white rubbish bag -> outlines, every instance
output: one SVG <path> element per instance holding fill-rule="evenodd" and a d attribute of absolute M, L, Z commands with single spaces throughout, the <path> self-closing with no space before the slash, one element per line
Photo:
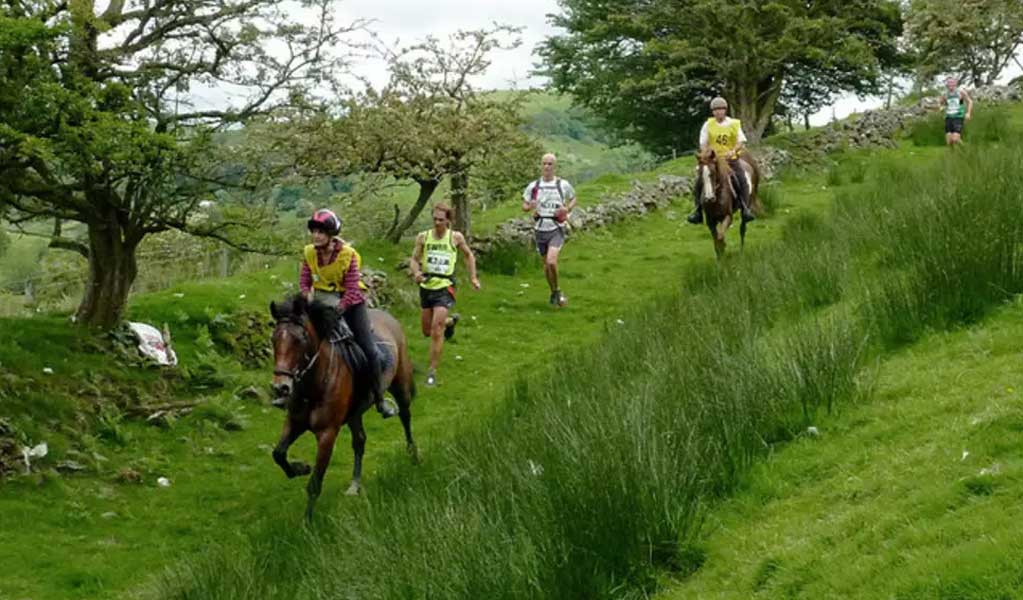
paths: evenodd
<path fill-rule="evenodd" d="M 138 350 L 144 356 L 152 359 L 162 366 L 176 366 L 178 362 L 176 354 L 170 346 L 169 339 L 165 340 L 163 334 L 153 326 L 143 323 L 129 322 L 128 325 L 139 341 Z"/>

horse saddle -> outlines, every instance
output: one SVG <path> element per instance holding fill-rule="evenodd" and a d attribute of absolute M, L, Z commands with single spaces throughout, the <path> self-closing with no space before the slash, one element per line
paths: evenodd
<path fill-rule="evenodd" d="M 339 319 L 329 339 L 330 343 L 342 350 L 342 354 L 355 371 L 361 371 L 365 369 L 365 358 L 362 354 L 362 350 L 358 345 L 350 328 L 344 319 Z M 376 363 L 379 373 L 386 372 L 394 363 L 396 358 L 389 345 L 374 333 L 373 337 L 376 354 Z"/>

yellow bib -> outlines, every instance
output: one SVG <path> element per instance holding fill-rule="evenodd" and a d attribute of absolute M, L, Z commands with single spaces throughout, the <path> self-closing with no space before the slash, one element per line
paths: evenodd
<path fill-rule="evenodd" d="M 313 288 L 318 290 L 343 293 L 343 279 L 351 263 L 352 257 L 355 256 L 357 268 L 361 271 L 361 257 L 351 245 L 344 244 L 335 261 L 327 265 L 322 266 L 318 265 L 316 249 L 314 245 L 310 244 L 304 247 L 304 256 L 306 263 L 309 267 L 313 278 Z M 362 290 L 369 289 L 360 279 L 359 285 Z"/>
<path fill-rule="evenodd" d="M 733 150 L 738 145 L 739 139 L 739 132 L 741 128 L 741 122 L 737 119 L 731 119 L 727 126 L 721 124 L 714 118 L 708 119 L 708 141 L 710 146 L 718 155 L 722 156 Z"/>
<path fill-rule="evenodd" d="M 458 254 L 453 242 L 453 230 L 449 229 L 444 237 L 435 240 L 433 229 L 429 229 L 424 232 L 424 243 L 423 247 L 424 257 L 423 271 L 427 278 L 419 286 L 425 289 L 432 290 L 442 289 L 452 285 Z"/>

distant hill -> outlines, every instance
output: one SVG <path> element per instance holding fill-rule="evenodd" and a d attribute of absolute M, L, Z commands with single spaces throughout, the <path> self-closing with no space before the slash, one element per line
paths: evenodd
<path fill-rule="evenodd" d="M 649 170 L 659 159 L 635 144 L 615 145 L 611 135 L 602 128 L 597 117 L 587 109 L 573 105 L 569 96 L 540 91 L 530 92 L 525 107 L 527 120 L 526 129 L 540 139 L 543 146 L 557 155 L 559 159 L 559 175 L 579 183 L 590 181 L 605 174 Z M 511 92 L 495 91 L 495 95 L 505 95 Z"/>

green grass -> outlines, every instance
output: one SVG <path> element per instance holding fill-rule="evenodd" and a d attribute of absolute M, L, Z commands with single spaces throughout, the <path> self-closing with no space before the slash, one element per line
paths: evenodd
<path fill-rule="evenodd" d="M 1023 379 L 1017 367 L 1022 356 L 1018 343 L 1023 331 L 1023 305 L 1017 300 L 978 325 L 949 333 L 931 334 L 882 364 L 872 375 L 872 400 L 819 422 L 820 437 L 803 435 L 752 469 L 734 497 L 706 516 L 706 538 L 699 543 L 707 559 L 691 578 L 660 596 L 664 599 L 795 598 L 1006 599 L 1023 597 L 1023 513 L 1018 500 L 1023 492 L 1023 415 L 1020 402 Z"/>
<path fill-rule="evenodd" d="M 395 568 L 385 574 L 359 566 L 310 569 L 295 561 L 269 568 L 260 559 L 238 560 L 234 546 L 170 572 L 157 590 L 160 597 L 223 597 L 243 588 L 264 598 L 287 594 L 274 583 L 282 578 L 327 595 L 481 597 L 585 597 L 647 593 L 656 588 L 656 569 L 698 570 L 706 555 L 695 550 L 703 506 L 729 492 L 737 480 L 771 444 L 787 441 L 824 411 L 865 393 L 857 383 L 868 358 L 919 338 L 929 328 L 944 328 L 972 322 L 1005 298 L 1023 290 L 1023 278 L 1015 260 L 1023 223 L 1006 210 L 1020 201 L 1019 192 L 1008 180 L 992 180 L 991 173 L 1016 172 L 1020 158 L 1010 152 L 958 154 L 925 168 L 892 167 L 841 196 L 831 219 L 795 221 L 781 243 L 715 269 L 696 269 L 673 293 L 609 326 L 603 342 L 558 365 L 552 377 L 520 378 L 486 427 L 462 429 L 440 459 L 423 469 L 391 465 L 378 481 L 379 491 L 368 503 L 330 514 L 314 537 L 271 529 L 253 534 L 250 544 L 257 549 L 282 544 L 304 548 L 303 561 L 326 566 L 337 556 L 360 556 L 372 565 L 393 560 Z M 779 565 L 768 565 L 757 578 L 766 585 Z M 920 227 L 919 206 L 931 208 L 926 228 Z M 964 226 L 964 211 L 974 218 Z"/>
<path fill-rule="evenodd" d="M 108 432 L 91 446 L 104 457 L 88 477 L 15 479 L 0 496 L 5 536 L 0 562 L 9 568 L 0 593 L 37 597 L 98 597 L 125 591 L 170 564 L 151 590 L 161 597 L 274 597 L 354 595 L 360 597 L 573 597 L 622 596 L 655 590 L 660 570 L 700 573 L 709 555 L 700 545 L 700 519 L 774 443 L 790 440 L 823 410 L 864 393 L 856 383 L 869 359 L 925 336 L 927 329 L 973 321 L 1020 286 L 1010 251 L 977 231 L 1019 241 L 1017 229 L 990 229 L 1020 198 L 1009 180 L 984 176 L 1018 170 L 1013 153 L 960 153 L 954 162 L 932 164 L 944 149 L 910 149 L 878 154 L 860 183 L 849 183 L 834 215 L 825 216 L 833 195 L 821 176 L 783 181 L 772 204 L 780 218 L 754 224 L 746 254 L 715 266 L 706 229 L 680 226 L 689 201 L 640 221 L 577 237 L 566 248 L 562 275 L 571 306 L 556 314 L 547 309 L 540 272 L 487 270 L 482 293 L 460 292 L 459 309 L 468 319 L 446 351 L 439 389 L 425 391 L 414 406 L 416 431 L 427 462 L 414 470 L 403 461 L 398 430 L 371 420 L 365 498 L 338 498 L 348 473 L 349 453 L 338 448 L 313 533 L 300 529 L 302 486 L 283 479 L 266 456 L 280 417 L 260 404 L 235 405 L 230 392 L 211 393 L 212 408 L 165 431 L 109 419 Z M 276 286 L 269 271 L 219 283 L 184 287 L 136 304 L 139 317 L 182 321 L 182 353 L 227 369 L 227 360 L 212 342 L 215 318 L 236 304 L 263 304 Z M 395 261 L 395 251 L 360 244 L 365 260 Z M 416 311 L 405 302 L 396 311 L 410 333 L 415 333 Z M 143 474 L 143 485 L 120 484 L 117 473 L 127 466 Z M 266 382 L 266 373 L 235 370 L 232 383 Z M 936 199 L 926 228 L 916 216 L 921 197 Z M 226 432 L 224 413 L 242 413 L 243 431 Z M 976 292 L 953 294 L 943 288 L 960 277 Z M 966 234 L 956 202 L 975 209 Z M 765 585 L 783 565 L 778 563 L 760 569 Z M 423 338 L 412 336 L 415 359 L 426 355 Z M 668 164 L 667 171 L 688 171 L 692 160 Z M 159 474 L 175 481 L 170 489 L 152 485 Z M 993 182 L 994 202 L 976 182 Z M 946 238 L 965 244 L 955 248 L 932 242 Z M 295 446 L 299 457 L 310 453 L 309 441 Z"/>
<path fill-rule="evenodd" d="M 1015 121 L 1009 121 L 1007 111 L 995 109 L 985 106 L 978 106 L 975 114 L 971 120 L 965 123 L 963 131 L 963 141 L 968 144 L 977 143 L 1000 143 L 1008 141 L 1014 130 Z M 936 113 L 925 118 L 914 122 L 908 128 L 908 137 L 917 147 L 934 146 L 944 146 L 946 142 L 944 128 L 945 118 L 943 113 Z"/>
<path fill-rule="evenodd" d="M 280 413 L 258 403 L 242 403 L 233 394 L 248 385 L 267 386 L 269 370 L 243 371 L 221 345 L 209 349 L 206 338 L 219 320 L 265 308 L 296 275 L 295 262 L 217 282 L 191 283 L 134 298 L 131 318 L 170 326 L 185 366 L 198 372 L 197 363 L 216 366 L 210 377 L 224 386 L 193 393 L 239 412 L 248 425 L 243 431 L 225 431 L 218 420 L 186 416 L 164 431 L 129 420 L 118 425 L 131 440 L 125 447 L 105 440 L 94 431 L 52 431 L 53 412 L 93 370 L 112 379 L 124 371 L 103 354 L 76 357 L 57 384 L 32 368 L 38 357 L 68 344 L 68 329 L 59 318 L 45 317 L 3 325 L 5 338 L 11 330 L 17 343 L 0 345 L 0 364 L 7 368 L 16 347 L 26 348 L 17 372 L 27 390 L 36 390 L 23 400 L 32 406 L 14 423 L 35 442 L 63 437 L 66 442 L 52 450 L 50 466 L 67 457 L 66 449 L 102 455 L 87 476 L 42 476 L 5 482 L 0 499 L 4 533 L 0 561 L 10 568 L 0 584 L 0 594 L 38 598 L 109 597 L 140 584 L 168 564 L 208 552 L 212 544 L 247 546 L 248 533 L 262 529 L 265 515 L 283 515 L 286 529 L 300 522 L 303 485 L 283 478 L 267 454 L 280 428 Z M 689 201 L 634 223 L 572 237 L 563 254 L 563 286 L 571 304 L 560 313 L 551 313 L 541 272 L 531 253 L 509 252 L 515 275 L 501 275 L 507 266 L 484 264 L 482 292 L 460 291 L 458 308 L 464 318 L 454 341 L 446 347 L 438 389 L 422 387 L 414 408 L 416 434 L 426 462 L 417 477 L 428 480 L 444 476 L 452 439 L 482 427 L 501 409 L 503 395 L 519 376 L 575 361 L 575 349 L 597 343 L 618 318 L 630 322 L 633 306 L 672 291 L 663 278 L 673 272 L 676 279 L 696 265 L 713 263 L 712 246 L 704 229 L 682 225 Z M 367 497 L 376 501 L 401 480 L 386 473 L 405 468 L 398 427 L 370 419 L 366 481 Z M 350 452 L 342 439 L 326 484 L 322 505 L 324 515 L 345 513 L 353 506 L 338 496 L 350 468 Z M 411 247 L 359 242 L 365 262 L 385 269 L 402 288 L 401 276 L 391 269 Z M 395 306 L 410 338 L 416 363 L 423 365 L 428 347 L 418 332 L 418 310 L 407 300 Z M 144 370 L 132 390 L 148 402 L 160 393 L 160 374 Z M 777 238 L 779 226 L 767 220 L 753 228 L 748 241 L 751 252 Z M 794 211 L 821 210 L 827 198 L 822 192 Z M 123 483 L 119 473 L 128 468 L 142 475 L 142 485 Z M 313 444 L 303 439 L 295 447 L 295 456 L 308 459 Z M 174 482 L 171 488 L 157 488 L 154 480 L 164 475 Z M 99 417 L 67 401 L 89 423 Z M 75 550 L 75 560 L 62 561 L 68 548 Z M 54 572 L 54 577 L 38 578 L 40 572 Z"/>

